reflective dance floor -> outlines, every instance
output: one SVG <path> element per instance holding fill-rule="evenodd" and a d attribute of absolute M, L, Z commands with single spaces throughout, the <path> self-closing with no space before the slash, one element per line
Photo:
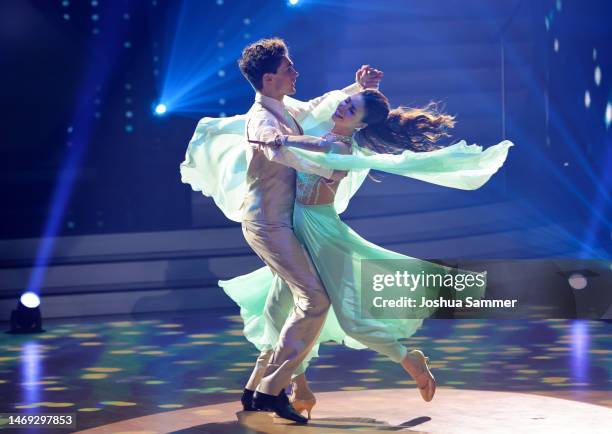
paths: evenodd
<path fill-rule="evenodd" d="M 75 414 L 77 422 L 72 432 L 121 433 L 247 433 L 306 432 L 311 433 L 374 432 L 549 432 L 608 432 L 612 416 L 612 323 L 595 321 L 543 320 L 429 320 L 406 345 L 423 349 L 431 360 L 431 366 L 440 386 L 432 403 L 422 402 L 411 380 L 398 365 L 368 350 L 355 351 L 335 344 L 325 344 L 307 374 L 318 401 L 309 426 L 284 425 L 267 413 L 244 414 L 237 403 L 258 351 L 242 337 L 241 321 L 234 310 L 207 312 L 45 321 L 43 334 L 27 336 L 0 335 L 0 412 L 26 414 Z"/>

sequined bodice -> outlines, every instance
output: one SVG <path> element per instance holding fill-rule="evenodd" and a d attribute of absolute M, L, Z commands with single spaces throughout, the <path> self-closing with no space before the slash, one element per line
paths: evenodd
<path fill-rule="evenodd" d="M 314 205 L 333 203 L 338 186 L 341 181 L 330 181 L 318 175 L 301 172 L 297 172 L 296 185 L 296 201 L 303 204 Z M 332 141 L 341 141 L 350 146 L 350 138 L 336 135 L 332 133 L 328 133 L 322 138 Z"/>
<path fill-rule="evenodd" d="M 333 202 L 335 196 L 335 192 L 339 183 L 338 181 L 332 183 L 317 175 L 298 172 L 296 180 L 296 200 L 303 204 L 320 204 Z"/>

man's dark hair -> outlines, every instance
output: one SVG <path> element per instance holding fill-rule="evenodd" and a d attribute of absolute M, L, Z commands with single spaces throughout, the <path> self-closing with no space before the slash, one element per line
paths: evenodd
<path fill-rule="evenodd" d="M 280 65 L 284 56 L 288 55 L 288 49 L 284 41 L 279 38 L 272 38 L 268 39 L 262 39 L 244 48 L 242 55 L 238 62 L 241 71 L 244 76 L 257 91 L 263 89 L 263 82 L 262 78 L 265 73 L 275 73 Z"/>

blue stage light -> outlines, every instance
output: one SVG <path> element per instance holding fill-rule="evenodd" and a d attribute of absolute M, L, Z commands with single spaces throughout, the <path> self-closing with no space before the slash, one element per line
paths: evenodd
<path fill-rule="evenodd" d="M 40 304 L 40 299 L 36 293 L 32 292 L 25 292 L 20 298 L 20 302 L 25 306 L 29 308 L 35 308 L 39 306 Z"/>
<path fill-rule="evenodd" d="M 40 333 L 44 331 L 42 328 L 42 317 L 40 309 L 40 300 L 37 294 L 31 291 L 27 291 L 21 296 L 16 309 L 12 310 L 10 321 L 11 327 L 9 333 L 18 334 Z"/>
<path fill-rule="evenodd" d="M 299 2 L 299 0 L 288 0 L 289 5 L 294 6 L 298 4 Z"/>
<path fill-rule="evenodd" d="M 167 107 L 165 104 L 161 103 L 155 107 L 155 113 L 160 116 L 166 113 L 167 111 Z"/>

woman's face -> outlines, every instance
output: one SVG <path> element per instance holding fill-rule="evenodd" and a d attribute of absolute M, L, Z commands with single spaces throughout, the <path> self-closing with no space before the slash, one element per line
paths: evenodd
<path fill-rule="evenodd" d="M 349 97 L 340 103 L 332 116 L 332 120 L 335 122 L 336 126 L 340 126 L 347 129 L 352 130 L 365 127 L 367 125 L 362 122 L 365 112 L 364 100 L 361 94 L 357 94 Z"/>

